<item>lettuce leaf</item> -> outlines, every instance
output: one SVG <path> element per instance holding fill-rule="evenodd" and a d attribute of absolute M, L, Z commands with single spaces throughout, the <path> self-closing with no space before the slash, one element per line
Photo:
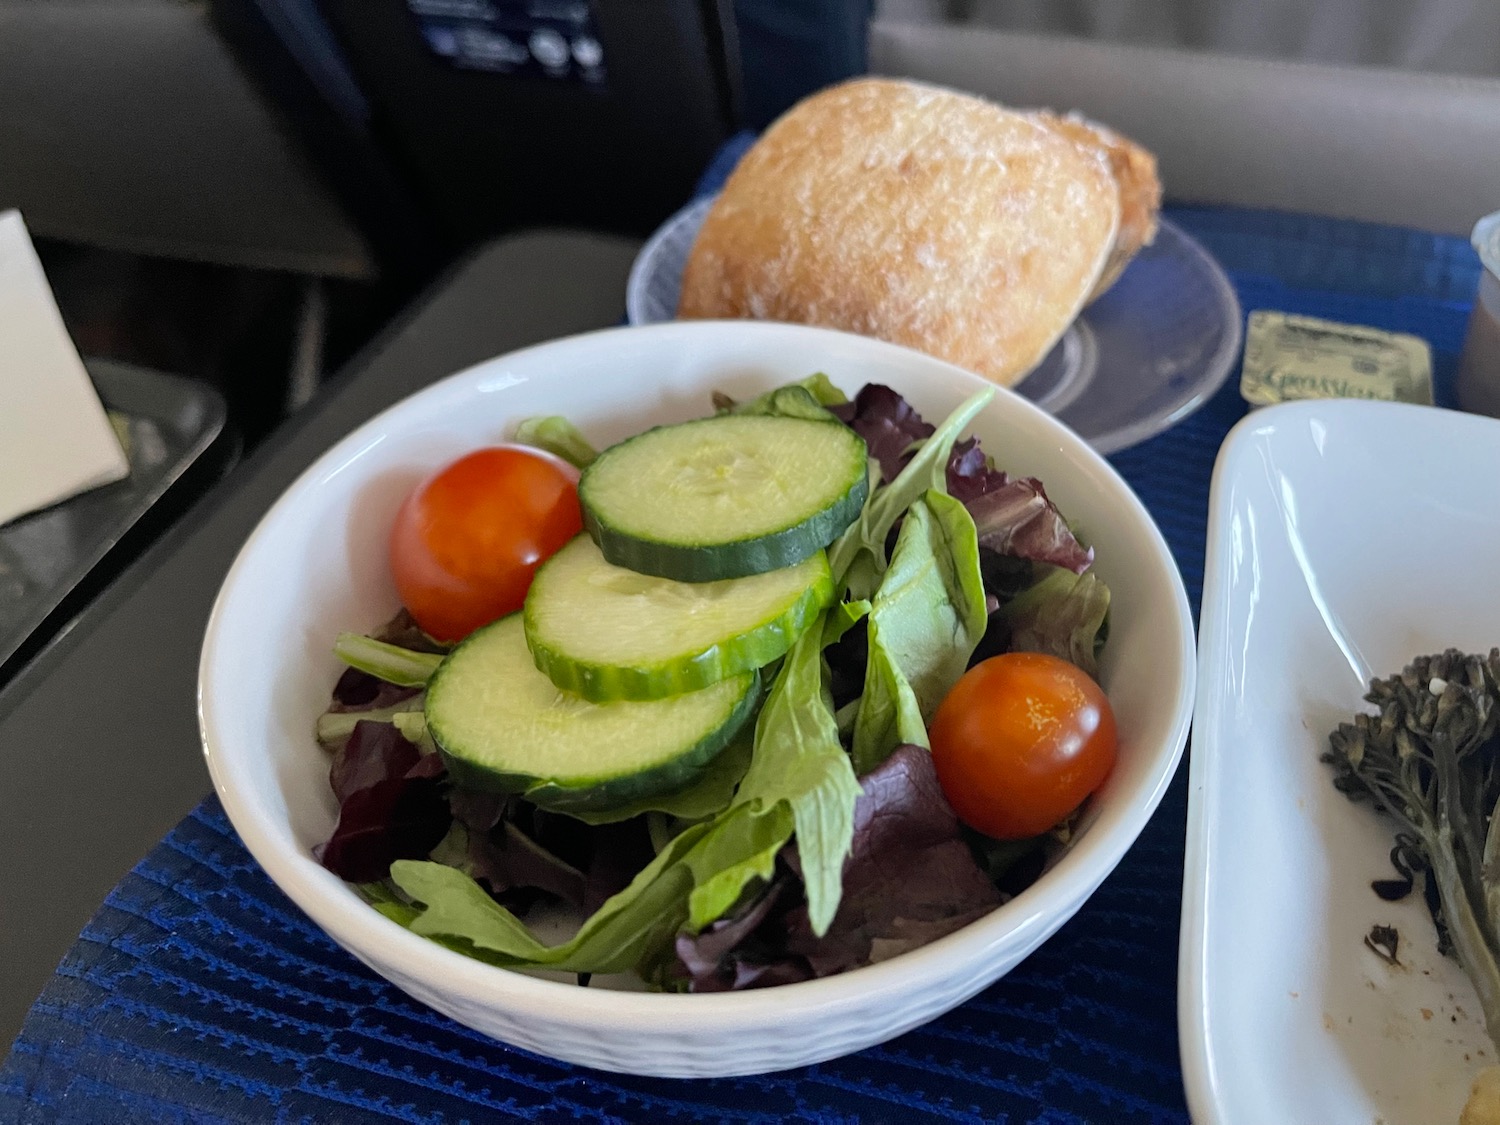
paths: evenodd
<path fill-rule="evenodd" d="M 389 710 L 403 701 L 419 695 L 423 689 L 419 687 L 404 687 L 389 683 L 357 668 L 347 667 L 336 683 L 330 699 L 328 714 L 343 714 Z"/>
<path fill-rule="evenodd" d="M 829 608 L 824 622 L 823 637 L 823 646 L 825 650 L 841 641 L 848 632 L 868 615 L 872 604 L 867 600 L 840 602 Z"/>
<path fill-rule="evenodd" d="M 368 721 L 393 725 L 399 715 L 421 716 L 423 697 L 420 692 L 412 692 L 407 689 L 392 689 L 406 693 L 390 706 L 359 710 L 330 710 L 319 717 L 315 726 L 315 735 L 320 745 L 331 754 L 337 754 L 361 721 Z"/>
<path fill-rule="evenodd" d="M 977 439 L 972 437 L 954 445 L 950 455 L 947 470 L 947 484 L 949 494 L 968 505 L 973 500 L 1004 485 L 1009 479 L 1007 474 L 995 468 L 993 461 L 980 447 Z"/>
<path fill-rule="evenodd" d="M 933 433 L 914 454 L 891 483 L 873 490 L 860 516 L 829 549 L 830 566 L 836 581 L 844 583 L 852 600 L 872 597 L 887 567 L 886 544 L 892 530 L 911 505 L 930 490 L 946 491 L 946 468 L 952 448 L 965 427 L 995 395 L 993 387 L 980 391 L 960 405 Z"/>
<path fill-rule="evenodd" d="M 1093 550 L 1081 544 L 1057 508 L 1047 496 L 1040 481 L 1034 478 L 1008 478 L 999 473 L 1002 480 L 998 486 L 968 501 L 967 505 L 977 527 L 980 545 L 1001 555 L 1054 565 L 1079 573 L 1088 569 L 1093 560 Z"/>
<path fill-rule="evenodd" d="M 1047 653 L 1070 661 L 1097 680 L 1097 652 L 1102 645 L 1110 600 L 1109 588 L 1092 571 L 1077 575 L 1063 568 L 1051 568 L 1039 581 L 999 607 L 994 614 L 1009 632 L 1008 649 L 1012 651 L 1031 651 Z"/>
<path fill-rule="evenodd" d="M 358 890 L 374 909 L 403 926 L 407 926 L 417 913 L 417 909 L 404 900 L 385 882 L 372 882 L 358 885 Z"/>
<path fill-rule="evenodd" d="M 974 523 L 963 504 L 942 492 L 930 491 L 907 510 L 888 569 L 873 599 L 868 628 L 869 651 L 864 692 L 854 732 L 852 752 L 854 768 L 860 775 L 874 768 L 901 742 L 927 746 L 926 723 L 964 671 L 987 626 L 986 601 Z"/>
<path fill-rule="evenodd" d="M 514 441 L 541 449 L 561 458 L 581 470 L 588 467 L 597 457 L 598 453 L 577 428 L 566 418 L 554 415 L 524 419 L 516 428 Z"/>
<path fill-rule="evenodd" d="M 942 492 L 932 491 L 909 508 L 894 550 L 892 562 L 872 602 L 870 622 L 879 629 L 881 641 L 911 684 L 924 719 L 929 718 L 963 672 L 986 623 L 986 602 L 974 524 L 963 504 Z"/>
<path fill-rule="evenodd" d="M 705 924 L 733 906 L 742 889 L 753 877 L 768 878 L 777 853 L 791 834 L 790 816 L 783 810 L 763 817 L 747 806 L 738 806 L 712 822 L 690 826 L 676 837 L 622 890 L 603 903 L 567 942 L 547 947 L 511 912 L 497 902 L 469 875 L 438 862 L 406 860 L 391 865 L 391 880 L 415 905 L 417 911 L 404 922 L 411 930 L 488 962 L 507 967 L 538 967 L 577 972 L 618 972 L 628 970 L 671 946 L 672 936 L 686 926 Z"/>
<path fill-rule="evenodd" d="M 992 910 L 1005 898 L 978 863 L 940 789 L 929 753 L 917 746 L 901 746 L 862 780 L 863 790 L 855 808 L 853 844 L 843 870 L 844 896 L 830 929 L 815 936 L 796 886 L 796 873 L 803 868 L 798 842 L 790 843 L 781 855 L 782 872 L 761 894 L 695 935 L 679 934 L 674 945 L 678 961 L 666 979 L 695 993 L 761 987 L 833 974 L 888 958 L 954 931 Z"/>
<path fill-rule="evenodd" d="M 472 830 L 455 817 L 449 832 L 427 858 L 460 871 L 487 886 L 488 893 L 517 909 L 516 898 L 527 901 L 539 891 L 578 907 L 583 907 L 587 894 L 587 879 L 583 872 L 554 855 L 508 820 L 499 827 L 499 844 L 489 833 Z"/>
<path fill-rule="evenodd" d="M 929 744 L 926 723 L 911 684 L 880 636 L 878 625 L 872 622 L 869 631 L 869 646 L 864 687 L 855 717 L 850 754 L 856 772 L 862 774 L 878 765 L 897 744 L 908 742 L 926 748 Z"/>
<path fill-rule="evenodd" d="M 352 883 L 373 883 L 385 878 L 395 861 L 427 855 L 449 831 L 451 818 L 441 763 L 434 755 L 423 756 L 389 725 L 365 722 L 358 726 L 334 768 L 334 782 L 340 798 L 339 820 L 330 839 L 313 853 L 324 867 Z"/>
<path fill-rule="evenodd" d="M 967 505 L 978 526 L 981 545 L 1002 554 L 1057 565 L 1082 573 L 1092 561 L 1092 553 L 1078 542 L 1036 478 L 1014 478 L 997 469 L 973 437 L 947 444 L 943 487 L 947 493 Z M 850 403 L 831 408 L 834 414 L 865 438 L 871 457 L 879 462 L 883 482 L 893 483 L 919 451 L 935 436 L 934 428 L 896 391 L 881 384 L 866 384 Z"/>
<path fill-rule="evenodd" d="M 753 732 L 748 725 L 706 766 L 698 778 L 685 788 L 674 792 L 639 799 L 623 806 L 601 811 L 570 811 L 564 814 L 591 826 L 623 821 L 650 812 L 660 812 L 681 820 L 692 821 L 709 818 L 727 809 L 733 799 L 735 790 L 749 766 L 753 745 Z"/>
<path fill-rule="evenodd" d="M 733 407 L 730 412 L 743 415 L 762 415 L 797 418 L 807 420 L 834 423 L 838 420 L 822 405 L 812 393 L 800 386 L 790 386 L 776 389 L 746 403 Z"/>
<path fill-rule="evenodd" d="M 725 991 L 770 986 L 810 979 L 814 974 L 803 958 L 787 955 L 780 922 L 791 902 L 801 901 L 800 888 L 793 877 L 784 873 L 755 897 L 696 934 L 680 933 L 675 940 L 676 964 L 666 964 L 662 984 L 697 993 Z"/>
<path fill-rule="evenodd" d="M 803 379 L 783 385 L 741 404 L 728 395 L 716 391 L 712 393 L 712 403 L 717 413 L 762 414 L 781 414 L 823 420 L 836 420 L 837 415 L 823 408 L 838 406 L 847 402 L 847 397 L 824 373 L 818 372 Z"/>
<path fill-rule="evenodd" d="M 356 633 L 348 632 L 339 635 L 334 646 L 335 654 L 349 666 L 388 683 L 407 688 L 422 688 L 435 672 L 444 658 L 440 654 L 415 651 Z"/>
<path fill-rule="evenodd" d="M 672 840 L 625 889 L 608 900 L 585 921 L 575 937 L 557 948 L 550 962 L 553 968 L 576 972 L 619 972 L 638 966 L 644 959 L 657 955 L 684 923 L 696 869 L 683 861 L 696 849 L 720 836 L 732 837 L 739 826 L 729 821 L 706 826 L 691 827 Z M 719 848 L 721 861 L 734 863 L 734 850 L 726 845 Z"/>
<path fill-rule="evenodd" d="M 372 721 L 368 716 L 356 716 L 357 720 L 348 738 L 333 755 L 329 773 L 330 786 L 336 799 L 341 804 L 357 792 L 385 780 L 404 777 L 420 761 L 421 753 L 418 747 L 389 722 Z"/>
<path fill-rule="evenodd" d="M 549 959 L 550 951 L 508 910 L 498 904 L 471 876 L 439 862 L 407 860 L 391 865 L 390 880 L 411 900 L 418 911 L 404 923 L 412 931 L 457 946 L 481 959 L 514 967 L 529 962 L 540 964 Z"/>
<path fill-rule="evenodd" d="M 757 879 L 767 882 L 771 879 L 777 854 L 786 843 L 792 830 L 790 805 L 779 801 L 766 815 L 757 815 L 746 805 L 739 806 L 682 859 L 694 876 L 694 888 L 689 897 L 686 929 L 695 933 L 722 916 L 739 901 L 745 888 Z"/>
<path fill-rule="evenodd" d="M 817 977 L 884 960 L 935 940 L 988 913 L 1003 900 L 963 840 L 959 821 L 942 794 L 929 751 L 908 745 L 897 748 L 877 769 L 862 777 L 864 791 L 856 810 L 854 844 L 844 870 L 845 898 L 827 935 L 812 932 L 796 907 L 787 916 L 787 952 L 804 957 Z M 799 850 L 788 856 L 794 871 L 802 866 Z"/>
<path fill-rule="evenodd" d="M 840 872 L 851 841 L 853 809 L 861 788 L 840 741 L 830 695 L 825 682 L 822 653 L 826 622 L 821 622 L 806 630 L 788 653 L 757 721 L 755 754 L 736 797 L 736 805 L 749 805 L 757 816 L 779 816 L 777 805 L 787 804 L 807 869 L 806 883 L 811 923 L 816 933 L 824 932 L 834 916 L 841 892 Z"/>
<path fill-rule="evenodd" d="M 848 402 L 847 396 L 824 372 L 816 372 L 794 384 L 803 388 L 825 407 L 834 407 Z"/>
<path fill-rule="evenodd" d="M 872 456 L 880 463 L 883 481 L 888 483 L 896 479 L 917 445 L 932 436 L 934 429 L 899 393 L 886 385 L 872 383 L 864 385 L 851 402 L 833 407 L 831 412 L 863 437 Z"/>

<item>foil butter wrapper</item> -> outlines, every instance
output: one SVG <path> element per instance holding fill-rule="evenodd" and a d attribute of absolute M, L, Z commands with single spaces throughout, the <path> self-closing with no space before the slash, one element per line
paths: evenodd
<path fill-rule="evenodd" d="M 1242 397 L 1254 407 L 1304 399 L 1357 398 L 1432 405 L 1433 401 L 1431 346 L 1420 337 L 1268 310 L 1256 310 L 1249 315 L 1240 387 Z"/>

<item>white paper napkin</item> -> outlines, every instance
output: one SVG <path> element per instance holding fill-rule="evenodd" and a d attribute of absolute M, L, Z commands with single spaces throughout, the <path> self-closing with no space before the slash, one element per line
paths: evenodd
<path fill-rule="evenodd" d="M 0 212 L 0 524 L 97 486 L 124 478 L 129 465 L 76 349 L 67 332 L 21 216 L 15 210 Z"/>

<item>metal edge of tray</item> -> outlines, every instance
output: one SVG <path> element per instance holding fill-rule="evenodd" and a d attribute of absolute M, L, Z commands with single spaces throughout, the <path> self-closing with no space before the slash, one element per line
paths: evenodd
<path fill-rule="evenodd" d="M 0 686 L 14 675 L 28 652 L 35 652 L 61 624 L 59 611 L 85 586 L 115 548 L 142 523 L 172 487 L 182 479 L 225 432 L 227 409 L 222 395 L 212 387 L 189 378 L 110 360 L 86 360 L 86 367 L 104 406 L 132 420 L 152 421 L 172 437 L 174 447 L 167 461 L 153 466 L 144 474 L 135 450 L 131 451 L 131 475 L 126 480 L 94 489 L 0 527 L 0 545 L 8 532 L 31 522 L 56 517 L 57 511 L 94 512 L 107 521 L 73 546 L 76 552 L 64 570 L 40 592 L 19 619 L 19 625 L 0 634 Z"/>

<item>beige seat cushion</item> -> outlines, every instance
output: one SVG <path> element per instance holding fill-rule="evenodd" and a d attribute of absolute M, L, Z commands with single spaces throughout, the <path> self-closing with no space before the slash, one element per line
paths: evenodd
<path fill-rule="evenodd" d="M 964 0 L 961 6 L 950 0 L 878 0 L 877 11 L 883 16 L 911 21 L 939 22 L 948 18 L 1003 31 L 1072 36 L 1094 40 L 1327 64 L 1385 66 L 1426 72 L 1500 76 L 1500 4 L 1473 0 L 1125 0 Z"/>
<path fill-rule="evenodd" d="M 1169 199 L 1280 208 L 1370 220 L 1467 235 L 1479 216 L 1500 208 L 1500 79 L 1431 75 L 1396 70 L 1289 63 L 1062 38 L 1006 33 L 968 26 L 915 24 L 881 19 L 871 29 L 871 68 L 879 73 L 919 78 L 990 96 L 1008 104 L 1073 109 L 1119 129 L 1156 152 Z"/>

